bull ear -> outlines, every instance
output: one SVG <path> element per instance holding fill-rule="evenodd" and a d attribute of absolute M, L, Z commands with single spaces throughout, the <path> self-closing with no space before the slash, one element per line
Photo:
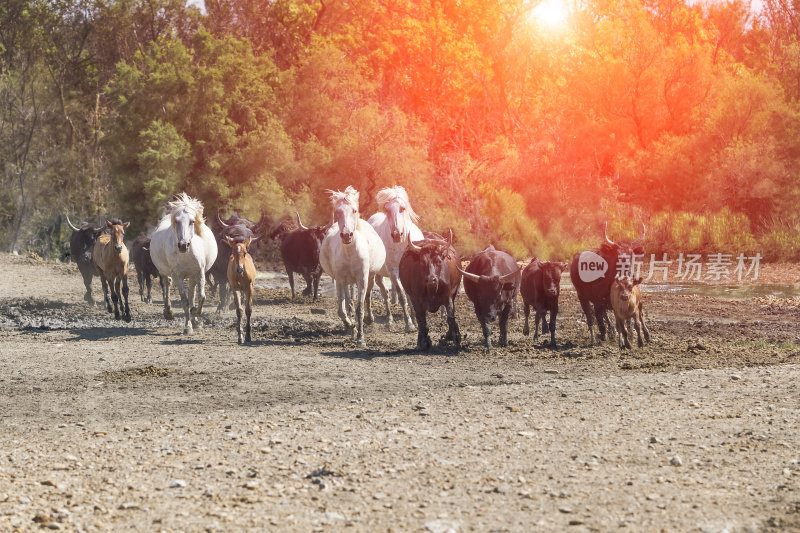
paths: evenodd
<path fill-rule="evenodd" d="M 640 277 L 633 280 L 633 286 L 638 285 L 644 280 Z"/>
<path fill-rule="evenodd" d="M 123 223 L 123 229 L 127 229 L 129 227 L 130 223 L 130 221 Z"/>
<path fill-rule="evenodd" d="M 226 235 L 225 237 L 225 241 L 230 248 L 233 249 L 234 242 L 232 238 L 231 237 Z"/>
<path fill-rule="evenodd" d="M 508 291 L 514 290 L 514 289 L 516 286 L 516 284 L 514 283 L 504 283 L 502 287 L 503 290 Z"/>
<path fill-rule="evenodd" d="M 253 237 L 248 237 L 244 244 L 245 244 L 245 248 L 249 248 L 250 245 L 253 239 L 251 238 Z"/>
<path fill-rule="evenodd" d="M 569 267 L 569 263 L 565 262 L 562 262 L 558 265 L 562 273 L 568 269 Z"/>

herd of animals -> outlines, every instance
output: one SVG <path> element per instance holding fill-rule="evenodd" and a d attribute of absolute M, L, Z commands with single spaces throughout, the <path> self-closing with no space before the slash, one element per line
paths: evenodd
<path fill-rule="evenodd" d="M 173 319 L 169 295 L 172 282 L 178 286 L 184 314 L 184 334 L 199 326 L 208 284 L 219 296 L 218 312 L 226 307 L 232 294 L 236 311 L 239 344 L 251 342 L 251 319 L 256 268 L 251 254 L 263 235 L 278 241 L 294 299 L 294 273 L 300 274 L 307 281 L 303 294 L 317 300 L 320 275 L 325 271 L 335 282 L 338 314 L 360 348 L 365 346 L 364 325 L 374 322 L 370 296 L 376 284 L 385 304 L 389 329 L 393 321 L 385 278 L 389 278 L 402 310 L 406 333 L 417 330 L 417 350 L 426 351 L 432 346 L 426 315 L 442 310 L 448 329 L 441 342 L 460 346 L 461 338 L 455 316 L 455 301 L 462 283 L 481 326 L 486 350 L 491 350 L 491 323 L 499 321 L 499 346 L 507 345 L 507 325 L 518 291 L 523 299 L 525 320 L 523 334 L 530 334 L 529 311 L 534 308 L 534 340 L 549 332 L 551 347 L 556 345 L 555 335 L 561 274 L 568 269 L 587 323 L 591 342 L 595 341 L 594 324 L 596 320 L 601 341 L 616 329 L 620 349 L 630 347 L 631 323 L 636 330 L 639 347 L 651 339 L 643 315 L 640 281 L 624 269 L 635 254 L 643 253 L 644 224 L 641 237 L 635 242 L 616 242 L 609 239 L 604 225 L 604 243 L 590 252 L 607 264 L 607 274 L 588 281 L 578 274 L 583 252 L 576 253 L 571 264 L 533 260 L 522 270 L 515 258 L 491 245 L 473 256 L 465 269 L 453 244 L 453 233 L 422 232 L 403 186 L 381 189 L 375 198 L 380 210 L 365 221 L 359 213 L 359 192 L 349 185 L 344 191 L 329 191 L 332 208 L 331 222 L 325 226 L 305 227 L 298 212 L 296 229 L 283 222 L 270 231 L 265 215 L 256 223 L 234 215 L 224 221 L 217 212 L 215 230 L 206 225 L 201 202 L 182 193 L 166 204 L 165 213 L 150 236 L 139 235 L 131 244 L 131 256 L 136 270 L 141 301 L 151 302 L 152 276 L 161 282 L 165 319 Z M 111 217 L 102 225 L 83 223 L 78 228 L 66 217 L 72 232 L 69 245 L 86 287 L 84 299 L 93 304 L 91 285 L 93 276 L 100 276 L 106 307 L 118 319 L 131 320 L 127 275 L 130 257 L 123 235 L 129 223 Z M 616 328 L 608 318 L 608 310 L 615 314 Z"/>

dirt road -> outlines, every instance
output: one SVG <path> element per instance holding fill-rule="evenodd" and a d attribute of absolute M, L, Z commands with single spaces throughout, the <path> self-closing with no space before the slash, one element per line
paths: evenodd
<path fill-rule="evenodd" d="M 234 312 L 214 315 L 215 300 L 205 308 L 205 327 L 190 338 L 182 335 L 181 320 L 164 321 L 160 305 L 139 302 L 135 276 L 131 276 L 131 324 L 117 322 L 101 308 L 84 304 L 82 283 L 75 267 L 0 254 L 0 531 L 51 529 L 86 531 L 451 531 L 800 531 L 800 331 L 800 300 L 772 298 L 749 301 L 648 294 L 646 302 L 654 343 L 621 355 L 613 342 L 590 347 L 574 293 L 563 292 L 556 351 L 522 336 L 522 319 L 512 321 L 509 347 L 484 355 L 478 324 L 462 292 L 456 315 L 468 343 L 460 352 L 436 347 L 427 355 L 412 352 L 417 336 L 385 329 L 385 316 L 367 329 L 368 350 L 357 350 L 336 316 L 332 299 L 290 301 L 288 289 L 258 289 L 252 346 L 240 347 L 232 327 Z M 437 316 L 432 321 L 432 338 L 445 332 Z"/>

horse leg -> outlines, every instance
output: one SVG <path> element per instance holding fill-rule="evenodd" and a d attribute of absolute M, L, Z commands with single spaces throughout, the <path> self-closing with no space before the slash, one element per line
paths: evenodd
<path fill-rule="evenodd" d="M 347 285 L 345 296 L 347 308 L 347 316 L 351 318 L 355 318 L 355 312 L 353 302 L 354 296 L 353 289 L 354 285 L 350 284 L 352 285 Z"/>
<path fill-rule="evenodd" d="M 121 276 L 114 276 L 109 282 L 109 287 L 111 295 L 111 299 L 113 303 L 114 312 L 114 316 L 116 320 L 120 320 L 120 312 L 119 308 L 121 303 L 120 301 L 120 296 Z"/>
<path fill-rule="evenodd" d="M 137 273 L 136 273 L 139 289 L 140 299 L 142 302 L 146 302 L 144 295 L 144 278 L 149 276 L 144 274 L 137 269 Z"/>
<path fill-rule="evenodd" d="M 607 316 L 606 309 L 599 304 L 595 303 L 594 306 L 594 314 L 597 321 L 598 328 L 599 332 L 599 338 L 602 342 L 606 340 L 606 324 L 608 320 Z"/>
<path fill-rule="evenodd" d="M 107 312 L 113 312 L 109 296 L 109 283 L 104 274 L 101 273 L 100 276 L 104 297 L 105 302 L 107 307 Z"/>
<path fill-rule="evenodd" d="M 371 290 L 373 282 L 373 278 L 371 273 L 367 272 L 366 276 L 362 276 L 359 280 L 357 286 L 357 295 L 358 299 L 356 309 L 356 346 L 362 348 L 366 348 L 366 343 L 364 339 L 365 308 L 364 310 L 366 299 L 370 297 L 368 290 Z"/>
<path fill-rule="evenodd" d="M 393 323 L 393 318 L 390 306 L 390 296 L 384 284 L 383 277 L 376 275 L 374 277 L 374 282 L 378 287 L 385 304 L 385 308 L 387 316 L 387 329 L 391 330 Z M 367 297 L 369 298 L 371 295 L 371 291 L 368 290 Z M 410 331 L 407 325 L 406 330 L 408 332 Z M 370 312 L 371 310 L 371 304 L 370 306 Z"/>
<path fill-rule="evenodd" d="M 369 274 L 367 285 L 367 289 L 366 298 L 363 302 L 365 306 L 365 312 L 364 310 L 366 324 L 372 324 L 374 321 L 374 317 L 372 309 L 372 289 L 374 285 L 375 281 L 376 275 Z M 388 309 L 388 303 L 387 305 L 387 311 Z M 390 318 L 391 320 L 391 316 L 389 312 Z"/>
<path fill-rule="evenodd" d="M 171 309 L 170 295 L 171 277 L 169 276 L 159 275 L 162 288 L 162 292 L 164 304 L 164 308 L 163 315 L 166 320 L 171 320 L 175 317 Z"/>
<path fill-rule="evenodd" d="M 409 307 L 407 296 L 403 286 L 399 279 L 399 271 L 396 273 L 392 272 L 392 285 L 399 300 L 403 311 L 405 326 L 406 333 L 414 331 L 415 327 Z"/>
<path fill-rule="evenodd" d="M 200 319 L 205 299 L 205 274 L 201 268 L 200 277 L 196 284 L 197 294 L 197 307 L 194 309 L 192 321 L 193 326 L 199 328 L 203 327 L 202 321 Z M 192 294 L 193 298 L 194 294 Z"/>
<path fill-rule="evenodd" d="M 651 339 L 650 338 L 650 333 L 648 328 L 645 322 L 642 305 L 640 303 L 638 311 L 639 320 L 644 334 L 644 338 L 647 343 L 649 343 Z"/>
<path fill-rule="evenodd" d="M 335 286 L 337 294 L 337 300 L 338 314 L 347 329 L 352 329 L 353 325 L 347 313 L 347 308 L 350 304 L 348 290 L 348 286 L 341 281 L 335 280 Z"/>
<path fill-rule="evenodd" d="M 127 275 L 123 275 L 121 283 L 122 287 L 122 298 L 124 298 L 124 320 L 127 322 L 131 322 L 131 316 L 129 304 L 129 291 Z M 149 275 L 148 278 L 149 281 Z"/>
<path fill-rule="evenodd" d="M 251 317 L 253 302 L 254 284 L 252 280 L 247 290 L 246 299 L 246 321 L 245 342 L 250 344 L 251 340 Z"/>
<path fill-rule="evenodd" d="M 233 294 L 233 300 L 236 307 L 237 324 L 238 342 L 240 344 L 244 344 L 244 334 L 242 324 L 242 316 L 243 312 L 241 298 L 241 291 L 231 285 L 231 290 Z"/>
<path fill-rule="evenodd" d="M 193 333 L 193 328 L 191 318 L 189 296 L 187 292 L 186 282 L 181 276 L 175 281 L 178 286 L 182 306 L 184 311 L 184 334 L 189 335 Z"/>
<path fill-rule="evenodd" d="M 151 295 L 152 287 L 152 278 L 150 274 L 146 274 L 145 276 L 147 287 L 147 299 L 144 301 L 147 303 L 152 303 L 152 293 Z"/>

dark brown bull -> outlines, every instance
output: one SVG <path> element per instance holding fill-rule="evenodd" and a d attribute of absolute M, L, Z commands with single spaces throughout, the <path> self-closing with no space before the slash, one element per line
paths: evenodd
<path fill-rule="evenodd" d="M 120 319 L 120 309 L 124 297 L 124 305 L 122 317 L 126 322 L 131 322 L 131 317 L 128 299 L 129 291 L 127 281 L 128 261 L 129 257 L 127 249 L 123 242 L 125 229 L 129 226 L 129 222 L 124 223 L 118 219 L 108 219 L 107 223 L 110 233 L 101 234 L 98 238 L 93 249 L 92 256 L 93 263 L 100 277 L 108 312 L 112 312 L 112 308 L 109 296 L 113 302 L 113 312 L 116 320 Z"/>
<path fill-rule="evenodd" d="M 499 317 L 500 336 L 498 345 L 507 346 L 507 322 L 517 293 L 520 285 L 520 269 L 514 258 L 505 252 L 497 250 L 491 245 L 475 256 L 465 271 L 459 269 L 463 275 L 465 292 L 474 305 L 476 315 L 481 325 L 484 338 L 485 347 L 487 351 L 491 350 L 491 330 L 490 323 L 495 321 Z"/>
<path fill-rule="evenodd" d="M 130 252 L 136 271 L 141 302 L 152 303 L 151 293 L 153 276 L 161 282 L 159 273 L 152 261 L 149 250 L 150 242 L 150 238 L 144 235 L 139 235 L 132 243 Z M 147 291 L 147 296 L 145 297 L 144 292 L 145 284 Z"/>
<path fill-rule="evenodd" d="M 612 329 L 607 313 L 611 308 L 609 297 L 611 286 L 617 275 L 633 275 L 630 271 L 635 255 L 644 254 L 643 243 L 647 229 L 643 223 L 641 236 L 634 242 L 614 242 L 607 236 L 607 223 L 604 223 L 604 242 L 600 248 L 578 252 L 574 255 L 570 268 L 570 277 L 587 321 L 591 343 L 595 341 L 593 325 L 597 319 L 600 340 L 606 340 L 606 324 Z"/>
<path fill-rule="evenodd" d="M 524 306 L 525 322 L 523 330 L 523 335 L 529 335 L 529 320 L 530 308 L 533 307 L 535 312 L 534 341 L 538 341 L 540 318 L 542 325 L 542 333 L 546 334 L 549 330 L 551 338 L 550 344 L 552 348 L 556 346 L 555 335 L 556 318 L 558 313 L 558 302 L 560 291 L 561 274 L 568 268 L 568 263 L 542 262 L 534 258 L 531 262 L 523 271 L 520 291 Z M 547 315 L 548 311 L 550 315 L 549 327 L 547 321 Z"/>
<path fill-rule="evenodd" d="M 95 304 L 92 294 L 92 288 L 91 286 L 93 277 L 97 275 L 97 272 L 92 261 L 92 251 L 98 236 L 103 232 L 105 228 L 96 224 L 82 223 L 80 227 L 73 225 L 66 214 L 64 215 L 68 225 L 72 230 L 72 234 L 70 237 L 70 253 L 73 260 L 77 265 L 83 279 L 86 291 L 84 296 L 84 300 L 91 304 Z"/>
<path fill-rule="evenodd" d="M 280 251 L 287 272 L 293 300 L 295 298 L 294 273 L 298 273 L 305 279 L 306 287 L 301 294 L 305 296 L 311 295 L 313 289 L 313 296 L 312 301 L 317 301 L 319 282 L 322 271 L 319 260 L 319 254 L 320 246 L 330 226 L 317 226 L 307 227 L 302 224 L 299 213 L 295 212 L 299 229 L 287 232 L 281 232 L 276 234 L 280 241 Z"/>
<path fill-rule="evenodd" d="M 441 342 L 453 341 L 456 347 L 460 347 L 461 337 L 455 318 L 455 303 L 462 277 L 459 271 L 460 256 L 452 245 L 452 232 L 450 232 L 448 240 L 427 238 L 422 241 L 412 242 L 401 258 L 399 266 L 399 278 L 413 307 L 418 325 L 418 337 L 416 349 L 423 351 L 430 349 L 431 341 L 427 324 L 427 312 L 434 313 L 444 306 L 447 316 L 448 330 Z"/>

